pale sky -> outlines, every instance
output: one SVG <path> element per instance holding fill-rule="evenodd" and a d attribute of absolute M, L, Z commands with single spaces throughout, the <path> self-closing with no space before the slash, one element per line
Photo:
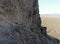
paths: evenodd
<path fill-rule="evenodd" d="M 60 0 L 40 0 L 38 1 L 39 3 L 39 10 L 40 14 L 56 14 L 54 13 L 59 14 L 60 14 Z"/>

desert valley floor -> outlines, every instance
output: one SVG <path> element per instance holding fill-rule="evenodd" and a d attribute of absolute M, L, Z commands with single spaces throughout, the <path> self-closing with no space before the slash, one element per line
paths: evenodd
<path fill-rule="evenodd" d="M 47 28 L 48 35 L 55 37 L 59 39 L 60 39 L 60 17 L 58 16 L 41 16 L 42 22 L 42 26 L 46 26 Z"/>

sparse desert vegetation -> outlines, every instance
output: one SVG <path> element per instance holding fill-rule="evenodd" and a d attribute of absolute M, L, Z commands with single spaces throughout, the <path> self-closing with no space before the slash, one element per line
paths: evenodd
<path fill-rule="evenodd" d="M 58 16 L 41 16 L 42 21 L 42 25 L 47 27 L 47 29 L 48 35 L 52 36 L 56 38 L 60 39 L 60 17 Z"/>

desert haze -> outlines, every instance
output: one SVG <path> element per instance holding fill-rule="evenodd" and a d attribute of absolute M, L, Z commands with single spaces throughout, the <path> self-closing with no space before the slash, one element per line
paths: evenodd
<path fill-rule="evenodd" d="M 42 21 L 42 25 L 47 27 L 48 36 L 49 35 L 50 35 L 59 39 L 60 39 L 60 17 L 58 16 L 41 16 Z"/>

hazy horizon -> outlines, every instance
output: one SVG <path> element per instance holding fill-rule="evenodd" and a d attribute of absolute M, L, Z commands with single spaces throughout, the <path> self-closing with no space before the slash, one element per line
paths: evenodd
<path fill-rule="evenodd" d="M 60 16 L 60 14 L 40 14 L 40 16 Z"/>

